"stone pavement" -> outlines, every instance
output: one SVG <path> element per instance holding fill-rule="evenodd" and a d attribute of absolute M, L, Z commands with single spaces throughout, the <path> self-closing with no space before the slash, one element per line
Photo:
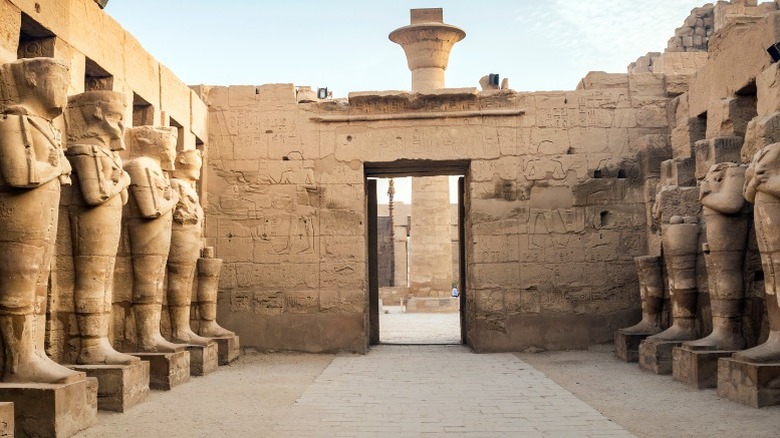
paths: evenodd
<path fill-rule="evenodd" d="M 271 436 L 286 437 L 401 437 L 447 436 L 470 437 L 570 437 L 633 436 L 512 354 L 474 354 L 465 346 L 382 346 L 375 347 L 365 356 L 338 356 L 302 395 L 287 414 L 278 420 Z"/>
<path fill-rule="evenodd" d="M 384 306 L 384 310 L 389 313 L 380 313 L 380 342 L 392 344 L 461 344 L 460 321 L 460 314 L 456 312 L 446 313 L 401 313 L 401 306 Z"/>

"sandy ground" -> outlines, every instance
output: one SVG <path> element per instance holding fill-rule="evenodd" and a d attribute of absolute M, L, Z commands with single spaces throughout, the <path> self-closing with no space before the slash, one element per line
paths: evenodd
<path fill-rule="evenodd" d="M 659 376 L 640 370 L 637 365 L 623 362 L 614 357 L 612 345 L 600 345 L 585 351 L 530 353 L 519 353 L 517 356 L 618 424 L 640 437 L 780 437 L 780 406 L 757 409 L 744 406 L 719 397 L 714 389 L 706 390 L 693 389 L 673 380 L 671 376 Z"/>
<path fill-rule="evenodd" d="M 180 386 L 171 391 L 153 391 L 147 401 L 132 408 L 125 414 L 99 412 L 97 425 L 77 435 L 78 438 L 141 437 L 262 437 L 264 431 L 271 430 L 277 419 L 287 414 L 300 396 L 333 360 L 334 355 L 320 355 L 288 353 L 259 354 L 250 352 L 229 366 L 221 367 L 218 371 L 207 376 L 194 378 L 188 383 Z"/>

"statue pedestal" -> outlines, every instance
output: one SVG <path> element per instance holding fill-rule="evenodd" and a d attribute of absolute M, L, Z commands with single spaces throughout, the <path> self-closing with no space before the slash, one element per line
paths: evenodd
<path fill-rule="evenodd" d="M 620 359 L 626 362 L 638 362 L 639 358 L 639 344 L 648 337 L 658 332 L 649 333 L 633 334 L 624 333 L 620 330 L 615 332 L 614 339 L 615 355 Z"/>
<path fill-rule="evenodd" d="M 716 388 L 718 381 L 718 360 L 723 357 L 729 357 L 736 351 L 714 350 L 692 350 L 684 346 L 673 348 L 673 379 L 697 389 Z"/>
<path fill-rule="evenodd" d="M 240 356 L 240 349 L 239 338 L 238 334 L 233 336 L 223 337 L 208 337 L 217 343 L 218 349 L 219 365 L 228 365 Z"/>
<path fill-rule="evenodd" d="M 718 372 L 717 391 L 718 395 L 733 401 L 756 408 L 767 406 L 780 405 L 780 363 L 763 364 L 744 362 L 729 357 L 718 359 Z"/>
<path fill-rule="evenodd" d="M 0 437 L 14 437 L 14 404 L 11 402 L 0 402 Z"/>
<path fill-rule="evenodd" d="M 639 346 L 639 368 L 660 375 L 667 375 L 672 374 L 673 348 L 681 345 L 683 341 L 658 341 L 649 339 L 645 339 Z"/>
<path fill-rule="evenodd" d="M 149 394 L 150 372 L 150 363 L 142 360 L 129 365 L 67 365 L 72 369 L 86 373 L 87 376 L 96 378 L 98 382 L 98 388 L 97 401 L 99 410 L 122 412 L 144 401 Z"/>
<path fill-rule="evenodd" d="M 96 378 L 86 378 L 75 382 L 62 384 L 38 384 L 34 383 L 26 384 L 0 383 L 0 400 L 12 402 L 15 420 L 14 425 L 16 438 L 27 437 L 69 437 L 93 425 L 96 420 L 97 412 L 97 399 L 98 383 Z"/>
<path fill-rule="evenodd" d="M 170 390 L 175 387 L 188 382 L 190 378 L 190 354 L 187 350 L 171 353 L 129 353 L 134 356 L 138 357 L 143 361 L 148 361 L 150 374 L 149 387 L 156 390 Z"/>
<path fill-rule="evenodd" d="M 213 342 L 206 346 L 194 345 L 188 344 L 186 348 L 190 355 L 190 376 L 203 376 L 216 371 L 219 365 L 219 348 L 217 342 Z"/>

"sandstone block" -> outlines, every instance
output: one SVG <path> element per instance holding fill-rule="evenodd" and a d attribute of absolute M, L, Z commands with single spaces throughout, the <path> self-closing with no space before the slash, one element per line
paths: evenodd
<path fill-rule="evenodd" d="M 743 362 L 729 357 L 725 357 L 718 360 L 718 374 L 717 391 L 719 396 L 749 406 L 757 408 L 776 405 L 780 404 L 780 364 L 759 364 Z"/>
<path fill-rule="evenodd" d="M 239 358 L 240 354 L 241 354 L 239 338 L 237 335 L 228 337 L 212 338 L 218 344 L 218 349 L 219 365 L 227 365 Z"/>
<path fill-rule="evenodd" d="M 660 375 L 667 375 L 672 374 L 673 354 L 673 348 L 681 345 L 683 341 L 657 341 L 649 339 L 645 339 L 639 346 L 638 352 L 639 354 L 639 368 Z"/>
<path fill-rule="evenodd" d="M 671 131 L 672 155 L 674 159 L 681 159 L 693 157 L 694 153 L 694 143 L 705 138 L 706 122 L 706 118 L 693 117 L 687 119 L 682 123 L 679 122 Z"/>
<path fill-rule="evenodd" d="M 741 163 L 749 163 L 755 153 L 764 146 L 780 141 L 780 112 L 775 112 L 764 115 L 760 115 L 751 120 L 747 128 L 744 143 L 740 155 Z"/>
<path fill-rule="evenodd" d="M 78 371 L 85 372 L 87 376 L 96 378 L 98 383 L 97 402 L 99 410 L 123 412 L 145 400 L 149 394 L 150 371 L 149 362 L 142 360 L 130 365 L 70 365 L 69 367 Z"/>
<path fill-rule="evenodd" d="M 186 349 L 190 354 L 190 376 L 204 376 L 216 371 L 219 365 L 218 348 L 218 344 L 215 342 L 205 346 L 197 345 L 188 345 Z"/>
<path fill-rule="evenodd" d="M 675 159 L 662 161 L 661 172 L 659 183 L 662 186 L 671 186 L 690 187 L 696 185 L 695 168 L 695 160 L 692 158 L 686 158 L 682 159 Z"/>
<path fill-rule="evenodd" d="M 14 436 L 21 438 L 28 437 L 50 437 L 55 438 L 68 437 L 93 425 L 97 415 L 97 399 L 98 383 L 96 378 L 89 378 L 80 381 L 66 384 L 16 384 L 0 383 L 0 400 L 12 402 L 14 411 Z"/>
<path fill-rule="evenodd" d="M 149 388 L 159 390 L 170 390 L 179 385 L 189 382 L 190 378 L 190 355 L 189 351 L 181 351 L 173 353 L 129 353 L 138 357 L 143 361 L 149 362 L 149 369 L 150 375 Z"/>
<path fill-rule="evenodd" d="M 615 332 L 614 344 L 615 348 L 615 355 L 620 359 L 626 362 L 630 363 L 639 361 L 639 344 L 654 333 L 640 334 L 632 334 L 624 333 L 620 330 Z"/>
<path fill-rule="evenodd" d="M 0 437 L 7 438 L 13 438 L 15 433 L 14 432 L 15 425 L 14 410 L 14 406 L 13 402 L 0 402 Z"/>
<path fill-rule="evenodd" d="M 702 140 L 695 143 L 695 158 L 696 168 L 695 175 L 697 179 L 702 179 L 707 173 L 712 165 L 723 162 L 728 162 L 741 163 L 740 153 L 742 148 L 743 141 L 743 137 L 718 137 L 713 139 Z"/>
<path fill-rule="evenodd" d="M 673 348 L 673 368 L 672 372 L 674 380 L 681 382 L 693 388 L 699 389 L 716 388 L 718 381 L 718 359 L 725 357 L 729 357 L 735 351 L 715 351 L 689 350 L 684 346 Z"/>

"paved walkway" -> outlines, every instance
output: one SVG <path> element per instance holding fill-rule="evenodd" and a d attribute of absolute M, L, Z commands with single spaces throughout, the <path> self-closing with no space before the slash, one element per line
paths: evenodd
<path fill-rule="evenodd" d="M 464 346 L 377 346 L 366 356 L 338 356 L 300 397 L 288 414 L 280 418 L 271 435 L 283 437 L 417 437 L 425 436 L 498 437 L 536 436 L 541 437 L 570 437 L 633 436 L 512 354 L 492 354 L 476 355 Z"/>
<path fill-rule="evenodd" d="M 456 312 L 444 313 L 401 313 L 401 306 L 384 306 L 385 313 L 380 313 L 380 342 L 392 344 L 461 344 L 460 319 L 460 314 Z"/>

